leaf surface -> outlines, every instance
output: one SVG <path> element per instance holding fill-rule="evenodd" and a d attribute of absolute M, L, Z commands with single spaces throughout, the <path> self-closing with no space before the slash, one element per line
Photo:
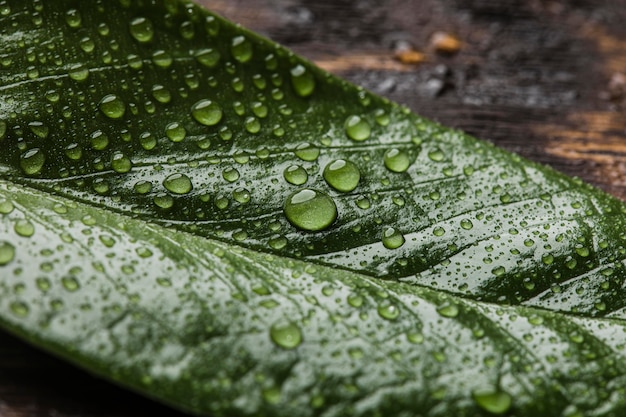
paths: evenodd
<path fill-rule="evenodd" d="M 188 3 L 175 0 L 79 3 L 58 0 L 15 4 L 0 17 L 1 66 L 0 89 L 0 320 L 5 328 L 100 375 L 179 408 L 201 415 L 415 415 L 618 416 L 624 410 L 624 204 L 592 187 L 412 114 L 406 109 L 328 75 L 284 49 Z"/>

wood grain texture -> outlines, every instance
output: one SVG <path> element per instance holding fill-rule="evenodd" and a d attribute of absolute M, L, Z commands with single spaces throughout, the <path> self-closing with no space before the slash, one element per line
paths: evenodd
<path fill-rule="evenodd" d="M 418 113 L 452 127 L 458 128 L 536 161 L 547 164 L 570 175 L 575 175 L 621 198 L 626 200 L 626 81 L 626 0 L 315 0 L 202 0 L 202 4 L 290 48 L 336 74 L 379 94 L 406 105 Z M 177 412 L 110 385 L 43 353 L 4 333 L 0 333 L 0 417 L 130 417 L 150 415 L 183 416 Z M 462 43 L 461 51 L 452 55 L 441 55 L 430 48 L 430 37 L 437 30 L 455 35 Z M 425 54 L 426 61 L 419 64 L 403 64 L 393 57 L 399 47 L 410 47 Z"/>

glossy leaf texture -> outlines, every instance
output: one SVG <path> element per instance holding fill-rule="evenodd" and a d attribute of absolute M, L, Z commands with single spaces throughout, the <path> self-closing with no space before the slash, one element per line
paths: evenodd
<path fill-rule="evenodd" d="M 255 416 L 499 415 L 532 416 L 621 416 L 626 410 L 624 384 L 626 376 L 624 310 L 625 204 L 587 185 L 430 121 L 325 73 L 285 49 L 181 0 L 34 1 L 2 3 L 0 16 L 0 321 L 5 328 L 91 371 L 178 408 L 202 415 Z"/>

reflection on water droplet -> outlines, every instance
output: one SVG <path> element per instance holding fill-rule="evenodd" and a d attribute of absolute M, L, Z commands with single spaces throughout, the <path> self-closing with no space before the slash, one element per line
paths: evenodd
<path fill-rule="evenodd" d="M 211 126 L 215 125 L 221 121 L 223 114 L 221 107 L 216 103 L 208 99 L 204 99 L 197 102 L 192 106 L 191 110 L 193 118 L 200 123 L 207 126 Z"/>
<path fill-rule="evenodd" d="M 137 17 L 130 22 L 129 30 L 133 38 L 142 43 L 150 42 L 153 38 L 154 34 L 154 30 L 152 22 L 148 19 L 144 17 Z"/>
<path fill-rule="evenodd" d="M 371 133 L 371 128 L 368 122 L 364 119 L 357 115 L 352 115 L 347 118 L 344 126 L 347 136 L 351 139 L 357 141 L 363 141 L 369 138 Z"/>
<path fill-rule="evenodd" d="M 295 323 L 283 320 L 271 325 L 270 332 L 270 337 L 275 344 L 285 349 L 294 349 L 302 343 L 302 333 L 299 327 Z"/>
<path fill-rule="evenodd" d="M 167 177 L 163 182 L 163 186 L 169 191 L 175 194 L 187 194 L 192 191 L 193 187 L 192 183 L 189 177 L 183 174 L 175 173 Z"/>
<path fill-rule="evenodd" d="M 512 398 L 508 393 L 497 390 L 481 390 L 472 392 L 472 396 L 477 405 L 484 410 L 493 414 L 504 414 L 512 407 Z"/>
<path fill-rule="evenodd" d="M 6 241 L 0 241 L 0 266 L 6 265 L 14 259 L 15 255 L 15 247 L 10 243 Z"/>
<path fill-rule="evenodd" d="M 40 173 L 44 165 L 46 159 L 44 153 L 38 148 L 34 148 L 29 150 L 20 156 L 20 166 L 25 174 L 30 175 L 35 175 Z"/>
<path fill-rule="evenodd" d="M 318 231 L 326 229 L 334 222 L 337 217 L 337 208 L 332 198 L 324 193 L 310 189 L 303 189 L 292 194 L 288 197 L 284 205 L 284 211 L 285 215 L 291 224 L 300 229 L 310 231 Z"/>
<path fill-rule="evenodd" d="M 409 155 L 405 152 L 395 148 L 386 152 L 384 156 L 384 163 L 387 169 L 393 172 L 400 173 L 406 171 L 410 165 Z"/>
<path fill-rule="evenodd" d="M 345 192 L 349 192 L 355 189 L 359 183 L 361 174 L 357 166 L 352 162 L 341 159 L 335 160 L 326 165 L 323 172 L 323 177 L 330 186 L 338 191 Z"/>
<path fill-rule="evenodd" d="M 401 247 L 405 243 L 405 239 L 403 235 L 400 231 L 393 227 L 388 227 L 383 231 L 382 236 L 382 242 L 385 247 L 389 249 L 395 249 Z"/>
<path fill-rule="evenodd" d="M 243 36 L 237 36 L 232 39 L 231 46 L 231 51 L 233 58 L 241 63 L 247 62 L 251 60 L 253 53 L 252 44 Z"/>
<path fill-rule="evenodd" d="M 308 97 L 314 92 L 315 88 L 315 79 L 311 72 L 306 69 L 303 65 L 298 64 L 298 65 L 291 69 L 291 82 L 293 87 L 296 94 L 302 97 Z"/>
<path fill-rule="evenodd" d="M 118 97 L 114 94 L 110 94 L 103 97 L 99 103 L 99 107 L 102 113 L 106 116 L 112 119 L 118 119 L 123 117 L 125 113 L 126 109 L 125 103 Z"/>
<path fill-rule="evenodd" d="M 283 175 L 286 181 L 294 185 L 301 185 L 307 182 L 308 178 L 308 174 L 304 168 L 298 165 L 292 165 L 284 170 Z"/>

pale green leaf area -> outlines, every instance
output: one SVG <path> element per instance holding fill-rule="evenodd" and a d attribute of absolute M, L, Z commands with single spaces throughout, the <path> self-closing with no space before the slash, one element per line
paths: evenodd
<path fill-rule="evenodd" d="M 176 0 L 31 1 L 0 3 L 0 323 L 7 330 L 98 375 L 190 413 L 211 416 L 535 416 L 542 417 L 622 416 L 626 413 L 625 204 L 585 184 L 414 115 L 410 111 L 327 74 L 276 45 L 187 2 Z"/>

